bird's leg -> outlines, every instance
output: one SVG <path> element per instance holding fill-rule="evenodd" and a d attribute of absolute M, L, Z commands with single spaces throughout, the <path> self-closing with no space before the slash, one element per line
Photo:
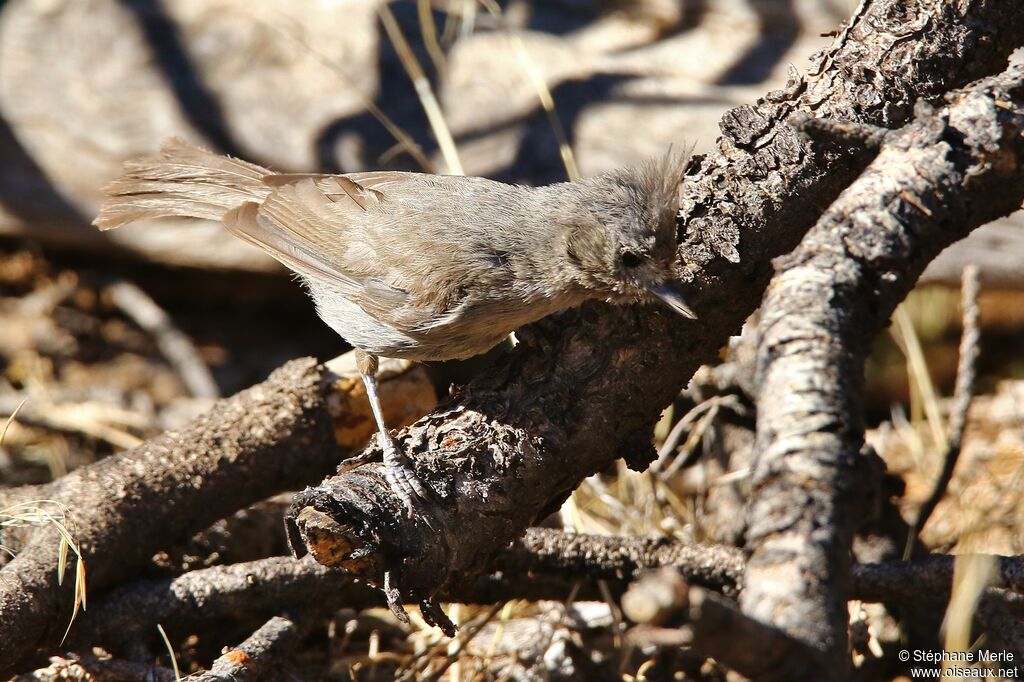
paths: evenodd
<path fill-rule="evenodd" d="M 409 516 L 414 516 L 416 499 L 422 500 L 428 497 L 423 485 L 398 449 L 385 424 L 379 397 L 376 375 L 379 363 L 376 356 L 356 349 L 356 364 L 364 383 L 370 404 L 378 429 L 379 442 L 382 449 L 386 477 L 389 484 L 402 501 Z"/>

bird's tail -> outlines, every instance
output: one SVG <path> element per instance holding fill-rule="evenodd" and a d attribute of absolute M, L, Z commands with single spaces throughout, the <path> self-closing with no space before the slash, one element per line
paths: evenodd
<path fill-rule="evenodd" d="M 102 188 L 107 197 L 94 223 L 102 231 L 141 219 L 171 216 L 179 216 L 220 220 L 226 212 L 246 202 L 262 202 L 272 190 L 262 179 L 273 172 L 258 165 L 209 152 L 174 137 L 165 143 L 158 154 L 126 162 L 122 176 Z"/>

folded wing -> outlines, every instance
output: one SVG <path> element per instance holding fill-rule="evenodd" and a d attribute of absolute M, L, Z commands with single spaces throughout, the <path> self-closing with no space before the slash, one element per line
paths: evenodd
<path fill-rule="evenodd" d="M 233 234 L 259 247 L 302 276 L 329 283 L 342 295 L 372 316 L 403 331 L 415 332 L 451 315 L 458 302 L 449 299 L 427 300 L 410 296 L 403 280 L 394 271 L 395 263 L 382 262 L 377 251 L 378 242 L 392 236 L 381 233 L 382 225 L 401 223 L 403 208 L 390 202 L 385 190 L 423 177 L 416 174 L 392 172 L 372 172 L 347 176 L 302 174 L 266 176 L 263 181 L 274 189 L 264 201 L 246 203 L 225 215 L 224 224 Z"/>

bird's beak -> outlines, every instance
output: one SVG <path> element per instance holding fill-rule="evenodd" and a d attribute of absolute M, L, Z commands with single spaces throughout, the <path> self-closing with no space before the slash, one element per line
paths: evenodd
<path fill-rule="evenodd" d="M 688 305 L 681 294 L 676 288 L 673 283 L 666 283 L 652 288 L 649 291 L 670 307 L 676 312 L 690 319 L 697 319 L 697 315 Z"/>

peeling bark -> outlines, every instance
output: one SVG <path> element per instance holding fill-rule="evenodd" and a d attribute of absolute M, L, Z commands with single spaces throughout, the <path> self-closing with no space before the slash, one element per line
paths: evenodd
<path fill-rule="evenodd" d="M 849 667 L 846 655 L 851 537 L 864 519 L 862 467 L 863 430 L 862 399 L 863 363 L 871 342 L 928 264 L 941 250 L 980 225 L 1020 208 L 1024 193 L 1024 67 L 1019 66 L 947 96 L 948 105 L 937 111 L 922 105 L 915 122 L 888 137 L 877 159 L 835 202 L 794 252 L 783 259 L 762 305 L 756 462 L 753 473 L 747 539 L 750 555 L 741 602 L 745 614 L 776 626 L 823 654 L 816 674 L 833 676 Z"/>
<path fill-rule="evenodd" d="M 870 154 L 826 145 L 811 146 L 784 122 L 795 111 L 892 127 L 907 122 L 915 102 L 1004 68 L 1008 54 L 1024 40 L 1024 14 L 1011 2 L 872 2 L 817 60 L 815 71 L 768 95 L 755 106 L 741 107 L 724 116 L 718 147 L 682 185 L 680 277 L 689 284 L 685 295 L 702 318 L 696 323 L 682 322 L 654 307 L 623 309 L 593 303 L 521 330 L 519 346 L 503 362 L 435 412 L 398 434 L 397 440 L 436 499 L 418 523 L 406 522 L 378 467 L 370 466 L 328 479 L 296 499 L 293 541 L 302 539 L 317 558 L 343 565 L 379 585 L 385 568 L 401 578 L 405 598 L 416 600 L 457 585 L 486 566 L 489 558 L 532 523 L 558 507 L 582 479 L 623 456 L 635 469 L 648 465 L 654 454 L 648 437 L 658 414 L 702 362 L 708 360 L 756 306 L 771 273 L 771 259 L 792 249 L 824 209 L 870 160 Z"/>

